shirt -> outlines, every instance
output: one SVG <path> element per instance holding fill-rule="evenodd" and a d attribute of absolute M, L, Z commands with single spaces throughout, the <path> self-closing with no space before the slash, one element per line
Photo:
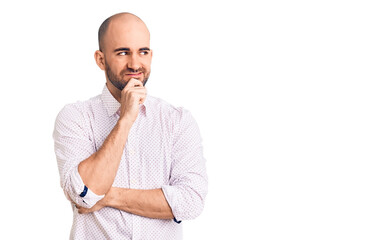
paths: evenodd
<path fill-rule="evenodd" d="M 203 208 L 207 191 L 208 182 L 202 149 L 201 138 L 197 124 L 191 114 L 183 108 L 177 108 L 160 99 L 148 95 L 140 107 L 138 116 L 131 128 L 114 182 L 113 187 L 140 189 L 151 189 L 162 188 L 165 197 L 172 210 L 175 220 L 166 220 L 146 218 L 113 208 L 106 207 L 94 212 L 86 214 L 80 214 L 72 203 L 73 216 L 73 222 L 70 239 L 122 239 L 147 240 L 182 239 L 182 224 L 177 223 L 182 220 L 192 219 L 198 216 Z M 78 172 L 78 164 L 99 150 L 108 135 L 118 121 L 120 104 L 111 94 L 105 85 L 101 94 L 88 100 L 66 105 L 59 113 L 56 119 L 53 135 L 55 152 L 59 169 L 61 186 L 68 200 L 72 201 L 81 206 L 90 208 L 103 197 L 86 188 Z"/>

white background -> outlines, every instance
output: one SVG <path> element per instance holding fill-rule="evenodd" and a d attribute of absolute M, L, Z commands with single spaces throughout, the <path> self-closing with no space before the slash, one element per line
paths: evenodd
<path fill-rule="evenodd" d="M 102 21 L 114 13 L 128 11 L 137 14 L 146 22 L 152 35 L 151 46 L 154 51 L 151 77 L 147 85 L 149 94 L 162 98 L 176 106 L 183 106 L 191 111 L 199 124 L 203 138 L 210 183 L 209 193 L 204 211 L 198 219 L 182 222 L 186 239 L 391 239 L 391 176 L 390 172 L 391 116 L 390 111 L 391 93 L 391 8 L 387 1 L 334 0 L 324 1 L 248 1 L 26 1 L 2 1 L 0 8 L 0 34 L 1 88 L 0 101 L 1 165 L 0 169 L 1 199 L 1 239 L 68 239 L 72 221 L 71 209 L 60 188 L 58 171 L 51 136 L 56 115 L 65 104 L 90 98 L 100 93 L 105 82 L 104 74 L 95 64 L 93 54 L 97 47 L 97 31 Z"/>

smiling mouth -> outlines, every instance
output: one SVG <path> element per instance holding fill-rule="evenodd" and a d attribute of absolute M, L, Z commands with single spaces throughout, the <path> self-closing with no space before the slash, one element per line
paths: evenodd
<path fill-rule="evenodd" d="M 138 72 L 140 73 L 130 73 L 132 74 L 128 73 L 130 74 L 125 74 L 126 76 L 135 77 L 140 77 L 142 74 L 142 72 Z"/>
<path fill-rule="evenodd" d="M 142 74 L 142 72 L 137 72 L 139 73 L 127 73 L 124 75 L 131 76 L 138 76 Z"/>

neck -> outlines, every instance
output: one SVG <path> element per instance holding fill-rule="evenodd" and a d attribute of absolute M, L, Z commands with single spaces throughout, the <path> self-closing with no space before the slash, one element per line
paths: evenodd
<path fill-rule="evenodd" d="M 121 91 L 114 86 L 108 79 L 106 82 L 106 85 L 108 89 L 114 98 L 119 102 L 121 102 Z"/>

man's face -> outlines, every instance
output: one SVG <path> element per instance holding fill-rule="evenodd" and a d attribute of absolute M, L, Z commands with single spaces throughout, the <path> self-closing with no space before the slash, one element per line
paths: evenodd
<path fill-rule="evenodd" d="M 152 52 L 149 47 L 149 32 L 143 23 L 132 21 L 131 22 L 124 20 L 116 20 L 111 23 L 105 35 L 103 52 L 105 57 L 105 71 L 108 79 L 117 89 L 122 90 L 132 77 L 139 80 L 145 85 L 149 77 L 151 69 Z"/>

